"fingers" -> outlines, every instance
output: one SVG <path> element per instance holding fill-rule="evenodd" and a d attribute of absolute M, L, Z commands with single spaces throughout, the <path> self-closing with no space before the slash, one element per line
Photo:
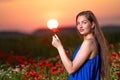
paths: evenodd
<path fill-rule="evenodd" d="M 59 40 L 56 34 L 52 36 L 52 44 L 55 48 L 58 44 L 59 42 Z"/>
<path fill-rule="evenodd" d="M 54 38 L 58 40 L 59 40 L 58 36 L 56 34 L 52 37 Z"/>
<path fill-rule="evenodd" d="M 61 42 L 56 34 L 52 36 L 53 40 L 52 38 L 52 45 L 57 48 L 61 46 L 62 46 Z"/>
<path fill-rule="evenodd" d="M 54 37 L 55 35 L 56 39 L 59 39 L 57 35 L 55 33 Z"/>

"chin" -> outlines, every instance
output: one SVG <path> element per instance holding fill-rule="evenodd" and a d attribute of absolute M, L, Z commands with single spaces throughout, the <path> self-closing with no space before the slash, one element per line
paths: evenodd
<path fill-rule="evenodd" d="M 79 33 L 83 36 L 86 36 L 88 34 L 86 33 Z"/>
<path fill-rule="evenodd" d="M 84 35 L 84 33 L 82 32 L 79 33 L 82 35 Z"/>

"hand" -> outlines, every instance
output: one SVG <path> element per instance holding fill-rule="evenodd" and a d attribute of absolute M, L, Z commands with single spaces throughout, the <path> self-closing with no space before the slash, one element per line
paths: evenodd
<path fill-rule="evenodd" d="M 61 41 L 60 40 L 56 34 L 52 37 L 52 44 L 55 48 L 59 49 L 57 48 L 62 47 Z"/>

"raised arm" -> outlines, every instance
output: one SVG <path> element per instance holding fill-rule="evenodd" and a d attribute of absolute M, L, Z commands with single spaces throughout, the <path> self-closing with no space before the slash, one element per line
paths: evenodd
<path fill-rule="evenodd" d="M 65 67 L 69 74 L 74 73 L 77 69 L 81 67 L 83 63 L 87 60 L 90 55 L 90 54 L 92 51 L 92 47 L 91 47 L 93 43 L 92 42 L 91 40 L 86 40 L 82 43 L 81 47 L 76 56 L 74 60 L 72 61 L 69 59 L 65 53 L 63 46 L 61 43 L 61 42 L 58 37 L 59 36 L 55 35 L 53 36 L 52 45 L 57 48 L 58 51 L 62 61 Z"/>

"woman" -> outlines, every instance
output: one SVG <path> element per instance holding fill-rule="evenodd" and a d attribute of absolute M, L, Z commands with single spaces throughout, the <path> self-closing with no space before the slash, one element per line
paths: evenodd
<path fill-rule="evenodd" d="M 80 44 L 74 53 L 73 58 L 72 56 L 72 61 L 66 56 L 63 45 L 62 45 L 60 40 L 59 39 L 57 35 L 54 35 L 53 37 L 52 44 L 58 51 L 64 66 L 69 74 L 69 80 L 100 80 L 100 75 L 102 72 L 102 76 L 107 80 L 111 80 L 109 78 L 109 69 L 108 64 L 106 59 L 106 55 L 108 52 L 105 40 L 100 28 L 97 20 L 93 13 L 90 11 L 82 11 L 84 12 L 80 12 L 76 17 L 76 23 L 77 29 L 82 37 L 83 37 L 83 41 L 81 45 Z"/>

